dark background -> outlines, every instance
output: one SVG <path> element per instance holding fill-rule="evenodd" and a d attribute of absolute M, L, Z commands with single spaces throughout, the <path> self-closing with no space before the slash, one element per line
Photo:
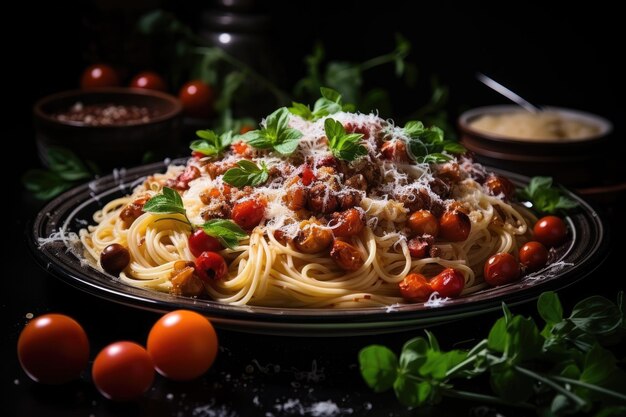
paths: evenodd
<path fill-rule="evenodd" d="M 106 344 L 123 338 L 142 342 L 157 315 L 119 306 L 88 296 L 51 278 L 34 265 L 23 242 L 24 227 L 41 205 L 24 194 L 18 177 L 27 169 L 37 167 L 31 109 L 34 101 L 47 94 L 77 87 L 81 72 L 87 64 L 107 61 L 123 71 L 128 79 L 134 72 L 146 69 L 139 52 L 124 47 L 137 16 L 158 5 L 174 12 L 196 30 L 202 26 L 200 10 L 212 7 L 212 2 L 87 1 L 83 2 L 22 2 L 4 19 L 17 19 L 17 25 L 2 25 L 3 71 L 6 89 L 2 130 L 5 157 L 15 158 L 18 167 L 9 171 L 11 197 L 5 198 L 11 237 L 4 264 L 10 266 L 4 275 L 1 306 L 7 334 L 2 343 L 3 371 L 2 410 L 23 415 L 189 415 L 202 404 L 226 405 L 228 410 L 242 410 L 239 415 L 263 415 L 266 409 L 277 413 L 273 403 L 296 397 L 307 403 L 331 399 L 343 408 L 352 407 L 355 415 L 412 415 L 397 404 L 391 395 L 373 395 L 361 382 L 355 365 L 358 348 L 378 340 L 397 348 L 413 334 L 365 338 L 301 340 L 220 332 L 223 350 L 215 368 L 197 384 L 174 384 L 158 378 L 156 388 L 137 404 L 119 407 L 103 400 L 86 380 L 66 387 L 52 388 L 31 383 L 19 368 L 15 355 L 15 344 L 26 313 L 62 312 L 79 318 L 89 332 L 93 355 Z M 622 139 L 624 126 L 623 69 L 616 61 L 623 50 L 617 12 L 594 4 L 579 9 L 572 5 L 553 10 L 524 3 L 502 4 L 496 8 L 478 4 L 466 5 L 411 3 L 396 1 L 375 2 L 368 6 L 356 1 L 286 2 L 268 2 L 261 11 L 272 16 L 269 37 L 275 56 L 276 79 L 286 90 L 304 74 L 303 58 L 318 40 L 325 45 L 328 59 L 361 61 L 392 49 L 395 31 L 410 39 L 413 49 L 408 60 L 419 68 L 418 89 L 408 91 L 393 78 L 390 67 L 367 75 L 365 85 L 389 87 L 395 115 L 406 115 L 429 100 L 429 81 L 434 74 L 452 91 L 447 109 L 452 121 L 464 108 L 507 102 L 475 80 L 474 73 L 481 70 L 535 103 L 571 107 L 604 115 L 615 124 L 614 141 Z M 566 311 L 587 294 L 600 293 L 612 298 L 623 285 L 610 271 L 620 265 L 618 257 L 623 248 L 619 238 L 625 227 L 619 216 L 609 217 L 611 212 L 620 212 L 622 207 L 604 206 L 602 214 L 614 227 L 613 256 L 595 277 L 562 292 Z M 446 348 L 461 340 L 482 336 L 497 315 L 487 315 L 466 323 L 435 328 Z M 438 415 L 477 415 L 468 404 L 447 404 L 433 412 Z M 244 370 L 256 360 L 262 365 L 280 363 L 282 371 L 253 372 L 248 380 Z M 322 380 L 308 379 L 298 372 L 312 370 L 314 358 L 317 368 L 324 368 Z M 504 416 L 523 415 L 513 410 L 497 408 Z M 251 400 L 258 394 L 263 407 L 256 407 Z M 533 307 L 516 310 L 530 315 Z M 489 408 L 486 415 L 495 415 L 496 409 Z M 169 393 L 174 400 L 162 400 Z"/>

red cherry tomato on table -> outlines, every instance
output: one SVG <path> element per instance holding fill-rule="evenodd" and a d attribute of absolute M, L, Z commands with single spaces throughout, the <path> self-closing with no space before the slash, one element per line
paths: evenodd
<path fill-rule="evenodd" d="M 540 269 L 546 265 L 548 258 L 548 250 L 540 242 L 530 241 L 522 246 L 519 251 L 519 256 L 520 264 L 524 266 L 528 272 L 533 272 Z"/>
<path fill-rule="evenodd" d="M 74 319 L 62 314 L 47 314 L 36 318 L 28 323 L 20 335 L 18 342 L 18 356 L 21 366 L 31 379 L 37 382 L 49 384 L 57 384 L 64 383 L 79 377 L 82 370 L 86 368 L 89 357 L 89 343 L 85 331 Z"/>
<path fill-rule="evenodd" d="M 120 341 L 107 346 L 97 355 L 93 364 L 92 373 L 94 383 L 103 396 L 109 399 L 117 401 L 127 401 L 140 396 L 149 389 L 153 382 L 155 373 L 153 363 L 147 351 L 141 346 L 135 343 L 127 341 Z"/>
<path fill-rule="evenodd" d="M 116 87 L 120 85 L 119 77 L 114 69 L 110 66 L 103 64 L 98 64 L 87 67 L 84 71 L 81 78 L 81 88 L 86 89 L 108 87 Z"/>
<path fill-rule="evenodd" d="M 497 253 L 488 259 L 484 266 L 484 279 L 490 286 L 497 286 L 506 284 L 514 281 L 518 279 L 520 275 L 520 265 L 516 259 L 510 253 Z"/>
<path fill-rule="evenodd" d="M 189 248 L 192 253 L 195 257 L 199 257 L 202 253 L 208 251 L 215 252 L 221 250 L 222 246 L 218 239 L 205 233 L 201 228 L 196 230 L 189 236 L 188 241 Z"/>
<path fill-rule="evenodd" d="M 161 76 L 154 72 L 146 71 L 148 72 L 142 72 L 138 74 L 132 79 L 130 83 L 130 87 L 135 88 L 143 88 L 153 90 L 161 91 L 165 92 L 167 89 L 165 82 Z"/>
<path fill-rule="evenodd" d="M 218 341 L 216 333 L 210 322 L 203 316 L 194 312 L 183 310 L 177 310 L 165 315 L 155 323 L 148 335 L 147 348 L 156 368 L 159 373 L 168 378 L 181 381 L 194 379 L 202 375 L 212 366 L 218 351 Z"/>
<path fill-rule="evenodd" d="M 261 200 L 251 199 L 237 203 L 233 207 L 231 213 L 231 219 L 241 227 L 248 230 L 252 229 L 260 223 L 264 217 L 265 205 Z"/>
<path fill-rule="evenodd" d="M 454 298 L 459 296 L 464 288 L 465 282 L 464 275 L 458 270 L 451 268 L 447 268 L 442 271 L 430 281 L 431 288 L 435 291 L 439 293 L 440 296 Z"/>
<path fill-rule="evenodd" d="M 183 108 L 186 114 L 191 117 L 202 118 L 207 118 L 213 113 L 214 95 L 212 88 L 207 84 L 199 80 L 195 80 L 187 83 L 179 90 L 179 98 L 182 102 Z"/>
<path fill-rule="evenodd" d="M 202 280 L 208 283 L 226 278 L 228 271 L 228 267 L 223 257 L 217 253 L 208 251 L 199 255 L 195 261 L 195 272 Z"/>
<path fill-rule="evenodd" d="M 429 296 L 433 293 L 433 289 L 426 279 L 424 275 L 417 273 L 411 273 L 404 278 L 399 284 L 400 291 L 403 298 L 409 301 L 416 302 L 423 302 L 428 300 Z"/>
<path fill-rule="evenodd" d="M 535 239 L 539 242 L 548 247 L 552 247 L 557 246 L 564 242 L 567 234 L 567 229 L 563 220 L 555 216 L 545 216 L 537 221 L 533 229 Z"/>

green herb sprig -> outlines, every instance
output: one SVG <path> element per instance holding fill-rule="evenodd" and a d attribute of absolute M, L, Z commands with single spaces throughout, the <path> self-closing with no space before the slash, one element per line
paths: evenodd
<path fill-rule="evenodd" d="M 228 131 L 220 135 L 216 134 L 213 130 L 200 130 L 196 131 L 196 134 L 200 139 L 193 141 L 190 145 L 190 149 L 207 156 L 216 156 L 228 148 L 233 141 L 233 135 L 232 131 Z"/>
<path fill-rule="evenodd" d="M 287 108 L 291 113 L 300 117 L 306 120 L 315 121 L 326 116 L 342 111 L 355 111 L 356 107 L 352 104 L 342 102 L 342 95 L 337 91 L 333 89 L 325 87 L 321 87 L 320 90 L 321 96 L 315 103 L 312 112 L 309 106 L 298 102 L 293 102 L 291 107 Z"/>
<path fill-rule="evenodd" d="M 269 176 L 268 169 L 265 163 L 262 161 L 260 167 L 248 160 L 243 159 L 237 162 L 238 167 L 229 169 L 223 176 L 223 181 L 233 186 L 240 188 L 247 185 L 252 186 L 257 186 L 266 182 Z"/>
<path fill-rule="evenodd" d="M 299 130 L 288 127 L 289 115 L 289 111 L 285 106 L 275 111 L 266 118 L 265 125 L 262 129 L 250 131 L 241 136 L 243 140 L 252 146 L 259 149 L 271 149 L 283 155 L 290 155 L 295 151 L 303 134 Z"/>
<path fill-rule="evenodd" d="M 461 154 L 466 152 L 466 149 L 458 142 L 444 139 L 444 131 L 438 127 L 434 126 L 427 128 L 419 121 L 411 121 L 406 123 L 403 129 L 405 134 L 409 137 L 408 148 L 410 154 L 417 163 L 442 163 L 450 160 L 452 158 L 444 152 L 451 154 Z"/>
<path fill-rule="evenodd" d="M 519 197 L 524 200 L 528 200 L 533 204 L 533 208 L 544 213 L 555 213 L 561 211 L 572 209 L 578 206 L 577 202 L 565 196 L 560 188 L 552 186 L 554 180 L 550 177 L 538 176 L 532 178 L 528 185 L 519 191 Z"/>
<path fill-rule="evenodd" d="M 95 166 L 89 162 L 85 163 L 73 152 L 67 149 L 59 147 L 50 147 L 47 152 L 49 170 L 39 169 L 33 169 L 26 172 L 22 178 L 23 185 L 38 199 L 46 200 L 51 198 L 87 179 L 91 178 L 97 170 Z"/>
<path fill-rule="evenodd" d="M 167 218 L 171 220 L 180 221 L 189 225 L 192 231 L 199 227 L 208 235 L 212 236 L 218 239 L 223 246 L 232 249 L 238 245 L 238 241 L 247 237 L 247 233 L 236 224 L 230 220 L 216 219 L 209 220 L 200 226 L 194 225 L 189 219 L 186 213 L 181 196 L 175 190 L 168 187 L 163 187 L 162 193 L 152 197 L 144 204 L 143 209 L 146 212 L 161 214 L 179 214 L 183 216 L 184 220 L 177 218 Z"/>
<path fill-rule="evenodd" d="M 619 366 L 613 354 L 602 346 L 620 340 L 626 333 L 626 320 L 623 301 L 623 292 L 618 293 L 617 305 L 604 297 L 594 296 L 583 300 L 576 305 L 569 317 L 563 317 L 563 309 L 557 295 L 553 291 L 541 294 L 537 304 L 539 314 L 546 323 L 541 331 L 532 319 L 512 314 L 503 303 L 504 316 L 495 322 L 487 337 L 469 350 L 442 351 L 433 333 L 409 340 L 403 347 L 399 357 L 384 345 L 370 345 L 360 351 L 359 359 L 361 374 L 368 386 L 378 393 L 392 389 L 402 404 L 412 407 L 438 403 L 445 397 L 455 397 L 487 403 L 503 404 L 535 409 L 542 415 L 555 417 L 581 412 L 596 412 L 604 416 L 618 415 L 626 410 L 626 374 Z M 488 374 L 494 395 L 459 390 L 454 387 L 454 379 L 470 379 Z"/>
<path fill-rule="evenodd" d="M 355 133 L 346 133 L 344 126 L 340 122 L 328 117 L 324 123 L 325 133 L 328 140 L 329 147 L 334 156 L 340 159 L 348 161 L 353 161 L 359 157 L 367 154 L 367 149 L 359 142 L 364 135 Z"/>

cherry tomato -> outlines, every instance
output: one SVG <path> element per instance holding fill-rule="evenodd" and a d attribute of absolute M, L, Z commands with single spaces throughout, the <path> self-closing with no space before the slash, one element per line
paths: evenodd
<path fill-rule="evenodd" d="M 231 211 L 231 219 L 241 227 L 248 230 L 252 229 L 260 223 L 264 217 L 265 205 L 262 201 L 255 199 L 251 199 L 245 201 L 234 204 L 234 205 Z"/>
<path fill-rule="evenodd" d="M 221 250 L 222 246 L 218 239 L 205 233 L 200 227 L 189 236 L 188 241 L 189 248 L 192 253 L 195 257 L 199 257 L 202 253 L 208 251 L 215 252 Z"/>
<path fill-rule="evenodd" d="M 422 235 L 427 234 L 436 237 L 439 232 L 439 224 L 437 219 L 430 211 L 426 210 L 418 210 L 420 211 L 413 212 L 409 218 L 408 223 L 409 228 L 417 235 Z"/>
<path fill-rule="evenodd" d="M 465 281 L 464 275 L 459 271 L 452 268 L 446 268 L 433 278 L 431 279 L 430 284 L 433 290 L 439 293 L 440 296 L 445 297 L 454 298 L 459 296 L 464 288 Z"/>
<path fill-rule="evenodd" d="M 340 212 L 333 213 L 332 218 L 328 225 L 332 228 L 332 232 L 335 237 L 340 237 L 347 238 L 359 234 L 365 226 L 365 214 L 361 209 L 351 208 L 350 209 Z"/>
<path fill-rule="evenodd" d="M 87 67 L 84 71 L 81 78 L 81 88 L 86 89 L 108 87 L 115 87 L 120 85 L 119 77 L 114 69 L 110 66 L 103 64 L 98 64 Z"/>
<path fill-rule="evenodd" d="M 205 83 L 199 80 L 193 80 L 183 85 L 179 92 L 179 98 L 182 102 L 183 108 L 186 114 L 191 117 L 202 118 L 207 118 L 213 113 L 214 95 L 212 88 Z"/>
<path fill-rule="evenodd" d="M 131 88 L 141 88 L 160 91 L 165 92 L 167 89 L 166 84 L 162 77 L 158 74 L 154 72 L 146 71 L 148 72 L 142 72 L 138 74 L 131 80 L 130 85 Z"/>
<path fill-rule="evenodd" d="M 204 281 L 208 283 L 212 281 L 224 279 L 228 272 L 228 267 L 223 257 L 217 253 L 208 251 L 207 252 L 203 252 L 195 259 L 195 270 L 197 275 Z"/>
<path fill-rule="evenodd" d="M 330 252 L 330 256 L 338 266 L 347 271 L 353 271 L 357 270 L 363 266 L 364 260 L 359 250 L 355 246 L 337 239 L 335 239 Z"/>
<path fill-rule="evenodd" d="M 484 266 L 484 279 L 490 286 L 497 286 L 506 284 L 514 281 L 518 279 L 520 275 L 520 265 L 516 259 L 510 253 L 497 253 L 488 259 Z"/>
<path fill-rule="evenodd" d="M 459 241 L 463 241 L 467 239 L 471 230 L 471 222 L 467 214 L 461 211 L 454 210 L 452 211 L 448 211 L 443 214 L 439 221 L 439 231 L 442 238 L 448 241 L 456 242 Z"/>
<path fill-rule="evenodd" d="M 400 291 L 403 298 L 409 301 L 416 302 L 422 302 L 427 301 L 430 296 L 433 292 L 433 289 L 426 279 L 424 275 L 417 273 L 411 273 L 404 278 L 399 284 Z"/>
<path fill-rule="evenodd" d="M 301 177 L 302 184 L 306 186 L 309 186 L 316 178 L 314 173 L 310 166 L 306 164 L 304 164 L 302 168 L 302 171 L 300 175 Z"/>
<path fill-rule="evenodd" d="M 92 369 L 92 375 L 94 383 L 103 396 L 114 401 L 127 401 L 140 396 L 150 388 L 153 382 L 155 373 L 153 363 L 147 351 L 141 346 L 133 342 L 121 341 L 109 345 L 99 352 L 94 361 Z"/>
<path fill-rule="evenodd" d="M 538 220 L 533 229 L 535 239 L 547 247 L 554 247 L 564 242 L 567 234 L 567 229 L 563 220 L 558 217 L 549 215 L 551 216 L 546 216 Z"/>
<path fill-rule="evenodd" d="M 154 362 L 155 367 L 159 373 L 168 378 L 181 381 L 194 379 L 205 373 L 213 364 L 218 351 L 218 340 L 215 330 L 207 318 L 195 312 L 183 310 L 178 310 L 166 314 L 155 323 L 149 334 L 147 342 L 147 349 Z"/>
<path fill-rule="evenodd" d="M 191 154 L 193 158 L 200 159 L 205 157 L 208 156 L 202 153 L 203 152 L 194 151 Z"/>
<path fill-rule="evenodd" d="M 546 265 L 548 258 L 548 250 L 540 242 L 531 241 L 524 244 L 519 251 L 519 256 L 520 264 L 523 265 L 528 272 L 533 272 L 540 269 Z"/>
<path fill-rule="evenodd" d="M 60 384 L 78 378 L 87 365 L 89 357 L 89 343 L 85 331 L 74 319 L 62 314 L 47 314 L 38 317 L 28 323 L 19 336 L 17 350 L 20 364 L 29 377 L 37 382 L 48 384 Z"/>
<path fill-rule="evenodd" d="M 489 190 L 490 194 L 495 196 L 502 195 L 507 199 L 511 199 L 515 193 L 515 187 L 513 183 L 507 178 L 503 176 L 493 174 L 488 176 L 484 184 L 487 188 Z"/>

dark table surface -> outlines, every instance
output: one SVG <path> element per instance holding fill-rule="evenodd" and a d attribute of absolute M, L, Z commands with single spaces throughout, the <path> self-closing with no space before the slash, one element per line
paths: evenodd
<path fill-rule="evenodd" d="M 20 332 L 28 321 L 27 316 L 55 312 L 67 314 L 77 319 L 87 331 L 91 345 L 91 358 L 107 344 L 121 340 L 131 340 L 144 344 L 151 325 L 159 318 L 158 314 L 135 309 L 92 296 L 63 283 L 38 267 L 25 245 L 25 227 L 42 205 L 18 189 L 18 209 L 11 218 L 11 234 L 3 286 L 1 307 L 5 333 L 2 338 L 3 382 L 1 415 L 38 416 L 125 416 L 129 415 L 221 417 L 244 416 L 334 415 L 396 416 L 411 415 L 464 416 L 521 416 L 529 413 L 509 407 L 449 400 L 434 408 L 409 410 L 399 405 L 392 393 L 375 394 L 362 382 L 357 363 L 357 353 L 363 347 L 372 343 L 386 344 L 397 351 L 407 339 L 424 333 L 419 329 L 403 333 L 372 336 L 321 338 L 284 337 L 240 333 L 219 329 L 220 351 L 215 364 L 207 374 L 193 382 L 177 383 L 158 376 L 152 389 L 139 401 L 123 404 L 117 404 L 104 399 L 91 383 L 88 370 L 79 381 L 61 386 L 45 386 L 32 382 L 20 368 L 16 353 L 16 343 Z M 622 205 L 614 201 L 597 207 L 613 236 L 608 259 L 591 276 L 559 292 L 567 312 L 579 300 L 591 294 L 600 294 L 614 299 L 618 290 L 625 288 L 621 274 L 612 271 L 622 271 L 624 246 L 620 237 L 624 232 Z M 469 346 L 484 337 L 499 313 L 491 313 L 431 328 L 444 348 Z M 530 315 L 536 311 L 532 302 L 514 308 L 514 312 Z M 475 382 L 472 388 L 488 391 L 487 380 Z M 321 412 L 324 406 L 335 413 L 325 414 Z"/>

